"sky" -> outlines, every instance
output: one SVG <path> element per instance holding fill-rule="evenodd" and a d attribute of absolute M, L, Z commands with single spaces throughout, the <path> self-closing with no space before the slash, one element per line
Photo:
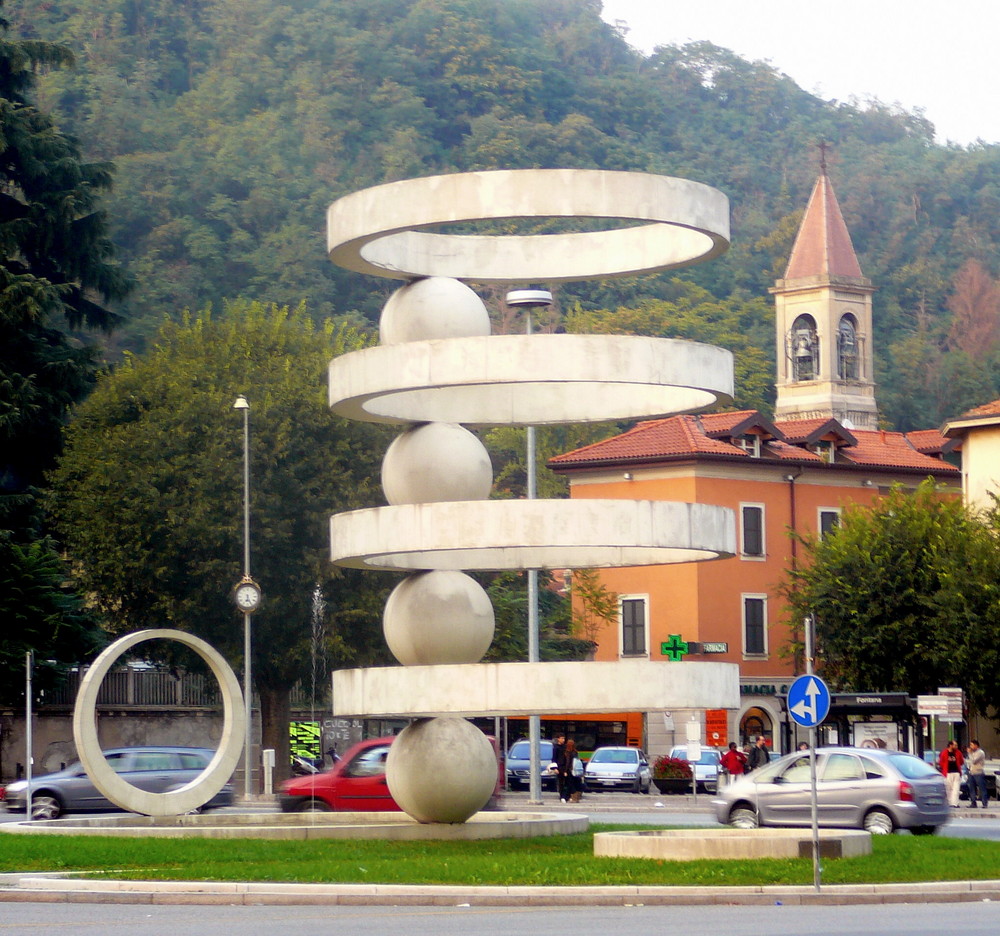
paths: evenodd
<path fill-rule="evenodd" d="M 765 60 L 804 89 L 826 100 L 877 99 L 913 111 L 919 108 L 935 126 L 937 143 L 1000 143 L 1000 41 L 1000 3 L 995 0 L 958 0 L 950 5 L 939 0 L 838 0 L 834 3 L 803 0 L 604 0 L 603 18 L 610 23 L 621 21 L 628 25 L 627 42 L 647 54 L 657 45 L 707 40 L 751 60 Z"/>

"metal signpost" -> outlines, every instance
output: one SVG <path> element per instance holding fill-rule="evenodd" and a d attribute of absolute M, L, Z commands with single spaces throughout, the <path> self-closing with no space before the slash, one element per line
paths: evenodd
<path fill-rule="evenodd" d="M 701 754 L 701 725 L 693 714 L 691 719 L 686 725 L 686 758 L 691 762 L 692 776 L 692 792 L 694 796 L 694 802 L 697 803 L 697 764 L 700 760 Z"/>
<path fill-rule="evenodd" d="M 813 644 L 812 619 L 806 619 L 806 674 L 797 678 L 788 689 L 787 702 L 790 717 L 799 725 L 809 729 L 809 747 L 811 786 L 811 806 L 814 883 L 815 890 L 819 892 L 821 884 L 821 872 L 819 860 L 819 847 L 816 768 L 816 726 L 822 723 L 829 713 L 831 698 L 829 690 L 823 681 L 812 674 Z"/>

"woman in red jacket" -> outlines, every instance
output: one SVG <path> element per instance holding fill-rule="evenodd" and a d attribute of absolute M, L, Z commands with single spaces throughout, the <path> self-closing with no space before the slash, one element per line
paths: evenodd
<path fill-rule="evenodd" d="M 950 740 L 946 748 L 940 752 L 939 763 L 939 768 L 945 779 L 946 789 L 949 805 L 954 808 L 959 807 L 959 802 L 962 770 L 964 759 L 956 740 Z"/>

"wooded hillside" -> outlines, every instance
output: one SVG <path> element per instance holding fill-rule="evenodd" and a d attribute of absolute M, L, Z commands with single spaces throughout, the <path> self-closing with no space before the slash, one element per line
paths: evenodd
<path fill-rule="evenodd" d="M 782 272 L 796 227 L 818 169 L 817 142 L 830 142 L 829 170 L 865 273 L 874 280 L 879 404 L 889 423 L 900 429 L 930 426 L 999 395 L 1000 146 L 944 147 L 933 144 L 933 128 L 922 116 L 879 103 L 823 102 L 774 70 L 707 43 L 662 48 L 646 58 L 601 20 L 599 0 L 11 0 L 4 8 L 16 36 L 64 42 L 76 53 L 77 68 L 41 74 L 35 100 L 78 140 L 87 159 L 116 163 L 115 191 L 105 202 L 120 255 L 137 288 L 117 308 L 127 319 L 108 352 L 143 346 L 163 317 L 239 297 L 294 306 L 304 299 L 314 315 L 374 320 L 391 284 L 339 272 L 325 259 L 324 214 L 329 201 L 359 188 L 406 177 L 488 168 L 583 167 L 647 171 L 689 177 L 721 188 L 733 202 L 733 247 L 726 257 L 684 275 L 689 287 L 668 276 L 560 288 L 561 309 L 582 312 L 655 306 L 655 314 L 632 315 L 670 332 L 670 303 L 683 302 L 683 336 L 693 338 L 690 308 L 714 300 L 726 324 L 714 323 L 704 337 L 731 332 L 754 346 L 744 370 L 774 369 L 768 288 Z"/>

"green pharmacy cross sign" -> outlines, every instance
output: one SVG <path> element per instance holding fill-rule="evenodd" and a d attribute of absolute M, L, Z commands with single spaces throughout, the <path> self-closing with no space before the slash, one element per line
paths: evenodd
<path fill-rule="evenodd" d="M 681 635 L 669 635 L 669 641 L 661 642 L 660 649 L 661 655 L 669 657 L 670 661 L 679 662 L 689 651 L 689 647 L 688 643 L 682 640 Z"/>

